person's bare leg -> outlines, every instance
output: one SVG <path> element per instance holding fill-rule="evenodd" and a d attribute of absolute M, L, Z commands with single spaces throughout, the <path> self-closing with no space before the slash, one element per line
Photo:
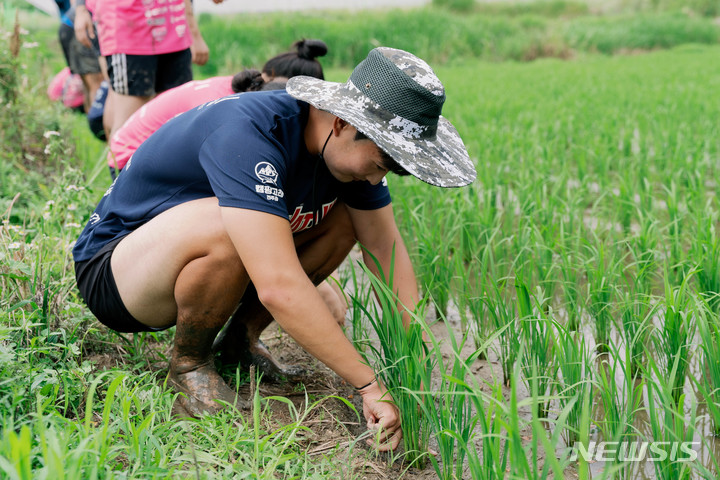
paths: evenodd
<path fill-rule="evenodd" d="M 85 113 L 88 113 L 97 91 L 103 79 L 102 73 L 92 73 L 90 74 L 86 74 L 81 76 L 85 89 L 85 101 L 84 103 Z"/>
<path fill-rule="evenodd" d="M 343 291 L 336 281 L 337 271 L 335 271 L 317 286 L 318 292 L 329 309 L 335 319 L 340 326 L 344 326 L 345 322 L 345 317 L 348 310 L 348 300 Z"/>
<path fill-rule="evenodd" d="M 103 111 L 103 126 L 106 138 L 109 142 L 111 132 L 114 112 L 114 93 L 111 87 L 109 85 Z M 111 86 L 108 74 L 106 58 L 102 55 L 97 58 L 101 68 L 102 79 L 108 82 Z"/>
<path fill-rule="evenodd" d="M 213 351 L 219 352 L 221 363 L 231 365 L 237 364 L 246 369 L 251 365 L 255 365 L 267 381 L 281 381 L 285 378 L 297 377 L 302 374 L 302 369 L 280 365 L 274 358 L 260 339 L 262 333 L 272 321 L 272 317 L 258 299 L 254 287 L 250 285 L 242 299 L 240 305 L 213 345 Z M 356 241 L 350 218 L 344 204 L 337 204 L 318 226 L 295 236 L 295 244 L 301 264 L 315 286 L 324 281 L 342 262 L 346 258 Z"/>
<path fill-rule="evenodd" d="M 152 98 L 151 96 L 139 96 L 125 95 L 114 93 L 114 97 L 112 107 L 112 119 L 110 135 L 111 136 L 122 127 L 126 120 L 136 111 L 140 108 Z"/>
<path fill-rule="evenodd" d="M 127 309 L 138 321 L 154 328 L 176 324 L 175 338 L 169 367 L 168 382 L 175 390 L 184 395 L 179 398 L 179 404 L 190 416 L 206 412 L 215 413 L 223 407 L 222 402 L 244 406 L 215 370 L 211 348 L 215 337 L 235 309 L 250 280 L 223 226 L 216 198 L 208 198 L 185 203 L 164 212 L 123 239 L 115 249 L 111 263 L 118 289 Z"/>

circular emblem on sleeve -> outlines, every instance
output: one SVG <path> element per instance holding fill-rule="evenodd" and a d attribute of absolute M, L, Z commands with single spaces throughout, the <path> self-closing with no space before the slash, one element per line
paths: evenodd
<path fill-rule="evenodd" d="M 276 185 L 278 174 L 274 166 L 267 162 L 258 162 L 255 167 L 255 174 L 260 180 L 263 184 L 269 183 L 270 184 Z"/>

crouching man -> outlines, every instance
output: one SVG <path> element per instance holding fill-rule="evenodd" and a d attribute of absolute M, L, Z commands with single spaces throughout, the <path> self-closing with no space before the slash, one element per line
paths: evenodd
<path fill-rule="evenodd" d="M 121 332 L 153 331 L 177 326 L 167 380 L 180 394 L 181 407 L 190 415 L 220 411 L 224 403 L 241 404 L 214 367 L 214 351 L 245 365 L 254 364 L 269 377 L 294 373 L 277 364 L 258 338 L 273 318 L 301 346 L 361 392 L 368 427 L 378 431 L 378 449 L 395 449 L 402 436 L 398 413 L 386 391 L 347 338 L 313 285 L 323 281 L 345 258 L 356 241 L 361 243 L 387 273 L 395 250 L 394 283 L 404 308 L 413 309 L 419 296 L 409 256 L 397 228 L 384 176 L 389 172 L 412 175 L 428 183 L 443 187 L 457 187 L 471 183 L 477 174 L 457 131 L 440 115 L 445 96 L 443 86 L 427 63 L 411 54 L 391 48 L 376 48 L 356 67 L 346 83 L 333 83 L 309 77 L 291 78 L 285 91 L 236 94 L 202 105 L 171 120 L 143 143 L 96 208 L 75 246 L 76 277 L 80 293 L 95 316 L 108 327 Z M 375 271 L 367 253 L 364 261 Z"/>

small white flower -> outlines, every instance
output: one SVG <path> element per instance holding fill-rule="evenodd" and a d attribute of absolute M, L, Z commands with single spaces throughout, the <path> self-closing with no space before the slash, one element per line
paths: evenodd
<path fill-rule="evenodd" d="M 73 211 L 77 210 L 77 205 L 73 203 L 68 205 L 67 208 L 69 211 Z"/>
<path fill-rule="evenodd" d="M 65 224 L 65 226 L 68 228 L 79 228 L 81 225 L 77 223 L 73 222 L 70 222 Z"/>
<path fill-rule="evenodd" d="M 68 191 L 78 191 L 81 189 L 77 186 L 72 184 L 67 186 L 66 186 L 65 190 Z"/>
<path fill-rule="evenodd" d="M 43 214 L 43 217 L 45 220 L 49 220 L 51 215 L 49 211 Z"/>
<path fill-rule="evenodd" d="M 60 136 L 60 133 L 56 131 L 46 131 L 43 135 L 43 137 L 47 139 L 51 137 L 52 136 Z"/>
<path fill-rule="evenodd" d="M 45 205 L 47 206 L 45 207 L 48 207 L 54 204 L 55 202 L 52 200 L 48 200 Z"/>
<path fill-rule="evenodd" d="M 45 149 L 44 150 L 44 154 L 49 155 L 51 152 L 50 145 L 46 145 Z"/>
<path fill-rule="evenodd" d="M 23 44 L 23 48 L 30 49 L 35 48 L 39 46 L 39 43 L 37 42 L 26 42 Z"/>
<path fill-rule="evenodd" d="M 8 249 L 11 250 L 15 250 L 21 248 L 21 243 L 17 242 L 13 242 L 8 245 Z"/>

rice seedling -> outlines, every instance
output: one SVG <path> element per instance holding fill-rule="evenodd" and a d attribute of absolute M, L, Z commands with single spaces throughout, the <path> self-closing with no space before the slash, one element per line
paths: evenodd
<path fill-rule="evenodd" d="M 583 398 L 593 398 L 592 366 L 591 357 L 582 334 L 568 327 L 564 327 L 556 322 L 555 327 L 557 331 L 555 353 L 558 366 L 557 393 L 560 409 L 567 412 L 567 419 L 563 433 L 563 438 L 566 445 L 573 446 L 581 439 L 581 432 L 589 430 L 590 416 L 583 414 L 584 403 Z M 583 420 L 588 424 L 583 426 Z"/>
<path fill-rule="evenodd" d="M 514 304 L 508 301 L 500 290 L 501 286 L 495 281 L 488 278 L 484 277 L 483 281 L 486 294 L 484 300 L 486 303 L 492 326 L 499 341 L 499 359 L 502 367 L 503 375 L 503 383 L 509 387 L 512 373 L 515 369 L 520 343 L 520 336 Z"/>
<path fill-rule="evenodd" d="M 560 269 L 562 276 L 562 286 L 563 296 L 565 303 L 564 308 L 567 314 L 567 328 L 574 331 L 579 329 L 584 305 L 581 288 L 582 276 L 579 256 L 577 252 L 579 252 L 580 236 L 573 236 L 575 237 L 561 246 L 561 258 Z M 566 243 L 573 242 L 572 246 Z"/>
<path fill-rule="evenodd" d="M 594 422 L 598 427 L 604 440 L 608 442 L 617 442 L 621 445 L 633 443 L 639 436 L 634 427 L 636 413 L 643 408 L 643 398 L 644 382 L 629 374 L 627 366 L 628 353 L 626 349 L 624 357 L 620 348 L 613 344 L 608 355 L 601 357 L 595 376 L 599 400 L 599 411 Z M 631 464 L 625 463 L 624 452 L 616 452 L 616 456 L 612 458 L 610 467 L 614 467 L 627 478 L 629 477 Z"/>
<path fill-rule="evenodd" d="M 674 383 L 673 390 L 673 397 L 678 403 L 683 393 L 685 381 L 689 367 L 689 358 L 691 354 L 691 345 L 695 332 L 695 326 L 692 317 L 691 299 L 687 291 L 690 278 L 692 274 L 686 276 L 679 287 L 671 287 L 667 275 L 665 281 L 665 288 L 664 309 L 661 324 L 653 339 L 656 350 L 659 356 L 659 362 L 665 370 L 665 378 L 672 378 Z"/>
<path fill-rule="evenodd" d="M 535 301 L 540 311 L 542 302 L 536 301 L 535 297 L 531 297 L 526 286 L 521 278 L 515 277 L 515 287 L 518 306 L 519 321 L 522 334 L 522 340 L 524 347 L 520 356 L 520 360 L 523 376 L 529 391 L 533 385 L 540 397 L 551 396 L 558 366 L 554 358 L 555 342 L 555 336 L 552 326 L 552 322 L 543 314 L 535 314 L 531 302 Z M 544 401 L 540 400 L 539 417 L 547 417 L 548 407 L 549 400 Z"/>
<path fill-rule="evenodd" d="M 431 206 L 426 202 L 413 209 L 411 215 L 414 234 L 416 241 L 416 250 L 413 254 L 417 261 L 417 273 L 421 285 L 427 296 L 431 298 L 435 307 L 436 319 L 443 319 L 447 317 L 448 303 L 451 297 L 451 286 L 455 271 L 454 257 L 461 225 L 452 212 L 457 212 L 452 203 L 441 210 L 442 215 L 434 214 L 430 212 L 439 212 L 436 205 Z M 453 199 L 443 199 L 450 203 Z"/>
<path fill-rule="evenodd" d="M 373 353 L 376 374 L 387 388 L 400 412 L 401 423 L 403 427 L 403 443 L 406 454 L 405 458 L 411 465 L 423 468 L 427 460 L 428 444 L 430 432 L 428 417 L 417 415 L 418 397 L 424 402 L 433 403 L 433 398 L 429 396 L 417 397 L 414 392 L 421 392 L 424 385 L 430 386 L 436 356 L 429 354 L 428 348 L 423 338 L 423 329 L 418 319 L 424 318 L 424 304 L 418 305 L 420 310 L 413 313 L 414 321 L 406 328 L 391 281 L 387 284 L 379 262 L 373 258 L 382 278 L 376 277 L 363 262 L 359 264 L 373 288 L 378 304 L 376 310 L 372 311 L 364 305 L 360 305 L 378 337 L 379 345 L 370 344 L 369 349 Z M 387 274 L 389 279 L 394 278 L 392 269 Z M 434 408 L 427 405 L 428 410 Z"/>
<path fill-rule="evenodd" d="M 351 322 L 352 340 L 354 345 L 361 353 L 366 354 L 368 348 L 370 343 L 370 337 L 368 327 L 364 319 L 362 306 L 371 304 L 372 291 L 370 287 L 365 283 L 358 273 L 358 269 L 350 268 L 350 272 L 353 289 L 350 294 L 351 306 L 350 310 L 351 316 Z"/>
<path fill-rule="evenodd" d="M 637 213 L 639 220 L 639 231 L 629 239 L 628 243 L 633 262 L 632 262 L 635 272 L 634 288 L 631 290 L 641 293 L 648 294 L 652 293 L 652 285 L 656 263 L 655 257 L 657 245 L 659 240 L 658 223 L 657 219 L 640 208 L 638 208 Z"/>
<path fill-rule="evenodd" d="M 609 350 L 610 332 L 613 323 L 612 308 L 615 291 L 616 272 L 617 262 L 610 252 L 610 258 L 607 258 L 608 253 L 604 244 L 600 244 L 598 249 L 590 245 L 586 247 L 588 254 L 586 261 L 586 273 L 588 280 L 588 303 L 587 308 L 593 319 L 596 347 L 597 353 L 605 353 Z"/>
<path fill-rule="evenodd" d="M 676 376 L 680 375 L 680 365 L 683 361 L 679 355 L 675 357 L 669 372 L 663 371 L 648 354 L 648 361 L 649 367 L 645 373 L 647 379 L 647 398 L 650 424 L 653 442 L 658 454 L 653 463 L 657 479 L 678 480 L 691 478 L 692 462 L 686 461 L 677 461 L 678 458 L 689 458 L 688 446 L 692 447 L 694 439 L 696 416 L 696 404 L 691 402 L 687 406 L 689 410 L 689 417 L 686 408 L 686 397 L 684 393 L 677 396 L 677 383 Z"/>
<path fill-rule="evenodd" d="M 680 195 L 675 181 L 671 181 L 669 187 L 664 185 L 665 197 L 669 219 L 667 230 L 668 254 L 670 262 L 669 270 L 666 268 L 666 277 L 669 273 L 672 277 L 672 283 L 677 285 L 682 283 L 686 274 L 687 266 L 684 258 L 683 231 L 684 218 L 687 212 L 687 207 L 680 199 Z"/>
<path fill-rule="evenodd" d="M 431 463 L 440 478 L 462 478 L 469 449 L 474 450 L 472 434 L 476 423 L 476 414 L 472 409 L 470 397 L 472 390 L 468 382 L 471 370 L 469 366 L 477 357 L 480 351 L 477 351 L 464 361 L 461 352 L 469 337 L 465 333 L 458 343 L 450 326 L 446 323 L 451 349 L 448 361 L 444 361 L 439 340 L 420 317 L 415 320 L 421 324 L 430 344 L 429 353 L 435 357 L 433 362 L 441 373 L 440 384 L 431 392 L 411 392 L 415 395 L 421 395 L 431 399 L 435 396 L 435 401 L 427 401 L 417 400 L 422 412 L 427 419 L 437 444 L 439 456 L 442 461 L 441 465 L 434 456 L 429 456 Z"/>
<path fill-rule="evenodd" d="M 483 344 L 489 333 L 489 328 L 488 315 L 483 300 L 484 292 L 481 290 L 483 285 L 479 275 L 473 276 L 469 275 L 469 269 L 460 264 L 456 264 L 457 277 L 459 281 L 459 286 L 457 290 L 456 303 L 458 307 L 461 323 L 462 331 L 468 333 L 471 337 L 477 349 Z M 486 358 L 486 353 L 482 350 L 480 353 L 481 358 Z"/>
<path fill-rule="evenodd" d="M 506 439 L 502 432 L 503 418 L 506 414 L 505 398 L 503 396 L 501 384 L 495 383 L 489 386 L 491 390 L 489 395 L 484 395 L 479 385 L 474 385 L 470 390 L 470 399 L 475 409 L 477 424 L 479 431 L 478 435 L 483 447 L 479 450 L 471 444 L 465 446 L 471 478 L 486 479 L 492 479 L 503 478 L 507 469 L 508 455 L 508 449 L 504 447 Z"/>
<path fill-rule="evenodd" d="M 648 342 L 652 328 L 652 319 L 655 314 L 656 309 L 651 306 L 651 299 L 640 292 L 626 291 L 622 302 L 620 306 L 621 314 L 621 333 L 624 343 L 624 347 L 627 359 L 626 365 L 630 377 L 635 378 L 640 374 L 647 342 Z"/>
<path fill-rule="evenodd" d="M 561 434 L 565 429 L 565 424 L 569 410 L 562 411 L 550 429 L 546 420 L 539 415 L 539 406 L 543 400 L 537 389 L 537 382 L 533 381 L 529 398 L 519 402 L 517 388 L 517 379 L 520 375 L 518 364 L 514 373 L 511 378 L 510 402 L 507 415 L 503 419 L 507 437 L 506 448 L 508 452 L 509 478 L 516 479 L 522 478 L 536 480 L 543 480 L 549 478 L 563 478 L 563 471 L 571 464 L 571 452 L 567 450 L 558 454 L 556 447 L 559 443 Z M 521 416 L 520 409 L 529 406 L 532 414 L 527 430 L 520 420 Z M 544 463 L 540 469 L 540 457 L 544 457 Z M 548 429 L 552 431 L 549 435 Z"/>
<path fill-rule="evenodd" d="M 717 213 L 710 208 L 703 209 L 703 217 L 699 218 L 697 224 L 698 224 L 693 256 L 698 262 L 696 276 L 699 290 L 706 299 L 713 311 L 717 313 L 720 308 L 720 241 L 716 235 L 715 224 L 717 220 Z"/>
<path fill-rule="evenodd" d="M 695 311 L 695 319 L 700 340 L 700 349 L 702 353 L 702 358 L 700 362 L 700 376 L 691 376 L 700 393 L 713 423 L 713 432 L 716 437 L 720 437 L 720 321 L 714 311 L 707 303 L 700 303 Z"/>

